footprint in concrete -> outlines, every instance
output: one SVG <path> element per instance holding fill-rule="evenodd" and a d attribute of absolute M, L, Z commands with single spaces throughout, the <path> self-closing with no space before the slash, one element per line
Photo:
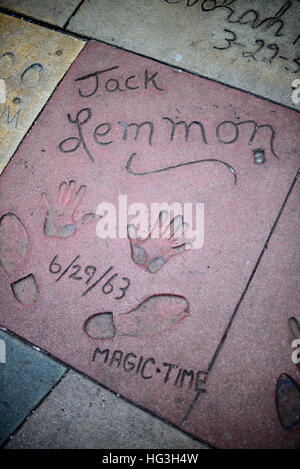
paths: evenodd
<path fill-rule="evenodd" d="M 283 427 L 288 430 L 300 429 L 300 388 L 298 384 L 288 375 L 286 373 L 282 373 L 279 378 L 277 382 L 276 391 L 276 400 L 277 408 L 279 419 Z"/>
<path fill-rule="evenodd" d="M 182 215 L 178 215 L 174 217 L 163 231 L 164 226 L 163 226 L 169 217 L 169 213 L 166 211 L 161 211 L 153 228 L 149 233 L 146 239 L 138 238 L 135 225 L 129 224 L 127 228 L 128 237 L 130 242 L 131 252 L 131 256 L 134 263 L 142 267 L 151 273 L 155 273 L 165 265 L 172 256 L 179 254 L 187 250 L 192 249 L 193 245 L 191 242 L 180 241 L 179 239 L 184 233 L 188 227 L 188 224 L 184 222 Z"/>
<path fill-rule="evenodd" d="M 25 227 L 19 218 L 14 213 L 7 213 L 0 217 L 0 263 L 4 270 L 8 276 L 22 263 L 26 255 L 28 247 L 28 236 Z"/>
<path fill-rule="evenodd" d="M 98 313 L 93 315 L 86 320 L 84 326 L 84 330 L 89 337 L 95 339 L 103 339 L 101 340 L 112 338 L 114 337 L 116 332 L 114 323 L 113 318 L 113 314 L 110 312 L 105 312 L 103 313 Z"/>
<path fill-rule="evenodd" d="M 67 238 L 74 234 L 81 226 L 93 220 L 95 216 L 94 212 L 83 215 L 80 219 L 76 219 L 75 214 L 77 208 L 84 196 L 86 191 L 86 186 L 82 184 L 76 192 L 76 182 L 71 179 L 68 184 L 64 181 L 60 184 L 56 203 L 53 205 L 50 204 L 48 197 L 46 193 L 41 194 L 47 212 L 44 224 L 44 234 L 48 237 Z"/>
<path fill-rule="evenodd" d="M 21 78 L 22 83 L 28 88 L 32 88 L 36 86 L 40 82 L 42 75 L 43 71 L 43 67 L 40 63 L 35 63 L 30 66 L 22 73 Z"/>
<path fill-rule="evenodd" d="M 1 55 L 0 56 L 0 74 L 1 78 L 5 78 L 4 77 L 11 69 L 14 66 L 15 62 L 15 57 L 13 53 L 11 52 L 6 52 Z"/>
<path fill-rule="evenodd" d="M 188 301 L 183 297 L 178 295 L 168 294 L 161 294 L 152 296 L 145 300 L 132 310 L 126 313 L 115 316 L 110 312 L 97 313 L 89 317 L 84 324 L 84 330 L 88 337 L 101 340 L 114 338 L 115 336 L 122 337 L 127 336 L 141 338 L 154 336 L 163 332 L 171 328 L 190 315 Z"/>
<path fill-rule="evenodd" d="M 35 278 L 33 274 L 29 274 L 29 275 L 11 284 L 11 287 L 15 298 L 22 304 L 28 306 L 32 305 L 38 300 L 39 292 Z"/>
<path fill-rule="evenodd" d="M 0 264 L 9 277 L 23 262 L 26 256 L 28 248 L 28 234 L 21 220 L 14 213 L 7 213 L 0 217 Z M 29 275 L 12 283 L 11 284 L 12 291 L 16 300 L 25 305 L 31 305 L 35 303 L 39 295 L 37 284 L 33 274 L 29 274 Z"/>

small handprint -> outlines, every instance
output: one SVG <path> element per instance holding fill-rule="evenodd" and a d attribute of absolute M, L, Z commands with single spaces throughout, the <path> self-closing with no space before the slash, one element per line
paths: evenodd
<path fill-rule="evenodd" d="M 68 184 L 64 181 L 61 183 L 58 191 L 57 202 L 55 206 L 51 206 L 46 193 L 41 194 L 42 199 L 47 210 L 47 212 L 44 224 L 44 232 L 46 236 L 50 237 L 67 238 L 74 234 L 80 226 L 89 222 L 94 219 L 95 215 L 94 213 L 89 213 L 84 215 L 79 219 L 75 219 L 75 212 L 79 204 L 83 198 L 86 191 L 86 185 L 81 185 L 76 193 L 76 183 L 72 179 Z"/>
<path fill-rule="evenodd" d="M 188 224 L 183 221 L 182 215 L 178 215 L 172 219 L 162 234 L 162 236 L 156 237 L 153 233 L 160 234 L 164 225 L 170 214 L 166 211 L 161 211 L 153 228 L 149 233 L 146 239 L 138 238 L 135 225 L 129 224 L 127 228 L 128 237 L 130 242 L 131 250 L 131 256 L 134 263 L 141 266 L 151 273 L 155 273 L 165 265 L 172 256 L 176 255 L 192 248 L 193 244 L 190 242 L 186 242 L 183 240 L 179 244 L 179 239 L 188 228 Z"/>

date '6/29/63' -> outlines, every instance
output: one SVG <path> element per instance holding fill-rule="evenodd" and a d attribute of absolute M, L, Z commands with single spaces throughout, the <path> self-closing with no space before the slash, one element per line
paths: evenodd
<path fill-rule="evenodd" d="M 98 285 L 101 286 L 102 293 L 105 294 L 117 293 L 117 295 L 113 298 L 120 301 L 125 295 L 131 283 L 127 277 L 121 277 L 121 281 L 119 278 L 119 273 L 113 273 L 114 266 L 111 266 L 101 273 L 99 277 L 96 275 L 97 269 L 94 265 L 89 265 L 83 266 L 78 263 L 80 255 L 76 256 L 68 266 L 64 268 L 62 265 L 57 262 L 58 255 L 55 255 L 49 266 L 49 272 L 52 274 L 59 274 L 55 281 L 57 282 L 61 280 L 63 276 L 67 275 L 68 278 L 79 282 L 83 282 L 87 287 L 82 294 L 82 296 L 86 296 L 92 289 Z"/>

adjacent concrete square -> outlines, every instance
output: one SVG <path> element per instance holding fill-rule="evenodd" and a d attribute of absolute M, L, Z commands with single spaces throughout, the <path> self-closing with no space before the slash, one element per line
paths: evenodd
<path fill-rule="evenodd" d="M 80 2 L 80 0 L 40 0 L 37 2 L 34 0 L 0 0 L 0 6 L 5 7 L 28 16 L 62 27 L 76 9 Z"/>
<path fill-rule="evenodd" d="M 1 423 L 0 428 L 0 446 L 4 443 L 10 435 L 22 422 L 58 381 L 63 375 L 66 369 L 56 362 L 45 355 L 24 344 L 19 340 L 0 330 L 0 337 L 1 345 L 5 347 L 5 352 L 0 363 L 0 419 Z"/>
<path fill-rule="evenodd" d="M 4 448 L 11 449 L 102 449 L 131 448 L 164 449 L 206 449 L 207 446 L 191 438 L 187 435 L 156 418 L 129 404 L 115 395 L 74 372 L 70 371 L 57 386 L 37 410 L 24 424 L 13 438 Z"/>
<path fill-rule="evenodd" d="M 76 39 L 0 13 L 0 80 L 4 80 L 6 92 L 6 100 L 0 100 L 0 172 L 2 172 L 5 166 L 15 151 L 18 145 L 49 98 L 54 89 L 82 48 L 85 43 Z"/>
<path fill-rule="evenodd" d="M 299 93 L 295 96 L 296 102 L 292 100 L 292 82 L 300 77 L 300 33 L 299 29 L 300 11 L 300 2 L 280 0 L 231 0 L 227 1 L 193 0 L 89 0 L 84 3 L 70 22 L 69 27 L 72 31 L 87 35 L 201 74 L 223 82 L 299 109 Z"/>
<path fill-rule="evenodd" d="M 84 49 L 67 74 L 1 178 L 0 193 L 2 204 L 0 227 L 1 293 L 3 300 L 0 317 L 2 324 L 113 390 L 179 426 L 198 392 L 205 389 L 206 371 L 257 261 L 299 166 L 299 113 L 222 85 L 93 41 Z M 163 222 L 167 211 L 173 217 L 171 204 L 177 203 L 183 211 L 184 219 L 176 217 L 172 229 L 176 235 L 186 227 L 186 221 L 195 230 L 194 249 L 189 249 L 191 240 L 189 231 L 175 243 L 175 236 L 140 239 L 136 230 L 144 224 L 142 235 L 148 234 L 149 213 L 154 204 L 169 203 L 169 209 L 158 207 L 152 221 Z M 204 245 L 202 235 L 203 205 L 204 209 Z"/>
<path fill-rule="evenodd" d="M 293 190 L 251 285 L 232 325 L 227 338 L 212 368 L 207 384 L 207 393 L 201 395 L 185 429 L 199 436 L 205 436 L 211 443 L 223 448 L 300 448 L 300 375 L 296 363 L 296 347 L 298 343 L 298 364 L 300 360 L 300 328 L 296 329 L 292 326 L 291 317 L 300 324 L 299 245 L 300 212 L 299 208 L 300 184 L 299 179 Z"/>

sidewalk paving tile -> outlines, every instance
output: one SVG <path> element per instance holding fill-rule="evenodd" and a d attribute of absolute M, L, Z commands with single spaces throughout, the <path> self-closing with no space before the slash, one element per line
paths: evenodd
<path fill-rule="evenodd" d="M 206 371 L 253 270 L 299 166 L 299 115 L 294 111 L 247 94 L 92 40 L 79 55 L 0 179 L 0 195 L 2 202 L 0 229 L 0 257 L 2 265 L 0 288 L 2 303 L 0 317 L 1 324 L 125 397 L 176 425 L 180 425 L 199 390 L 205 388 Z M 149 237 L 143 240 L 135 232 L 142 225 L 142 234 L 147 235 L 150 209 L 158 209 L 152 221 L 156 221 L 160 211 L 162 222 L 167 211 L 151 204 L 163 202 L 184 208 L 184 220 L 190 222 L 190 228 L 182 239 Z M 176 236 L 183 227 L 182 218 L 176 217 Z M 119 214 L 114 234 L 114 207 Z M 204 245 L 202 235 L 203 205 L 204 209 Z M 195 249 L 185 250 L 193 240 Z M 187 208 L 193 208 L 193 218 Z"/>
<path fill-rule="evenodd" d="M 75 32 L 110 43 L 197 73 L 299 109 L 300 97 L 295 95 L 296 102 L 292 101 L 292 82 L 300 77 L 300 33 L 299 29 L 300 9 L 300 2 L 280 0 L 267 1 L 253 0 L 213 0 L 113 0 L 90 0 L 85 2 L 71 19 L 68 28 Z"/>
<path fill-rule="evenodd" d="M 0 363 L 0 445 L 2 445 L 28 415 L 32 411 L 51 389 L 61 378 L 65 372 L 66 368 L 56 362 L 40 352 L 27 345 L 3 331 L 0 329 L 0 335 L 1 345 L 5 344 L 5 355 Z"/>
<path fill-rule="evenodd" d="M 76 9 L 80 2 L 80 0 L 66 0 L 62 1 L 58 0 L 39 0 L 38 2 L 34 0 L 0 0 L 0 6 L 34 18 L 40 20 L 63 27 L 69 18 Z"/>
<path fill-rule="evenodd" d="M 208 438 L 210 443 L 223 448 L 293 448 L 300 448 L 300 370 L 293 361 L 292 353 L 297 351 L 292 346 L 293 342 L 298 339 L 298 350 L 300 345 L 300 331 L 295 335 L 289 325 L 289 319 L 295 317 L 300 323 L 299 252 L 299 233 L 300 223 L 299 211 L 300 181 L 298 180 L 288 201 L 251 285 L 232 325 L 225 343 L 211 371 L 207 385 L 207 393 L 200 396 L 186 427 L 192 433 Z M 298 393 L 293 397 L 286 393 L 284 406 L 285 418 L 280 422 L 276 397 L 276 388 L 279 377 L 286 373 L 298 386 Z"/>
<path fill-rule="evenodd" d="M 84 42 L 68 36 L 0 13 L 0 79 L 5 81 L 6 95 L 6 102 L 0 102 L 0 172 L 2 172 L 5 166 L 15 151 L 18 145 L 51 95 L 56 86 L 61 79 L 84 45 Z"/>
<path fill-rule="evenodd" d="M 77 373 L 70 371 L 36 411 L 30 417 L 6 445 L 4 449 L 118 449 L 134 449 L 138 448 L 157 449 L 206 449 L 207 446 L 193 439 L 184 433 L 121 399 L 115 395 Z"/>

